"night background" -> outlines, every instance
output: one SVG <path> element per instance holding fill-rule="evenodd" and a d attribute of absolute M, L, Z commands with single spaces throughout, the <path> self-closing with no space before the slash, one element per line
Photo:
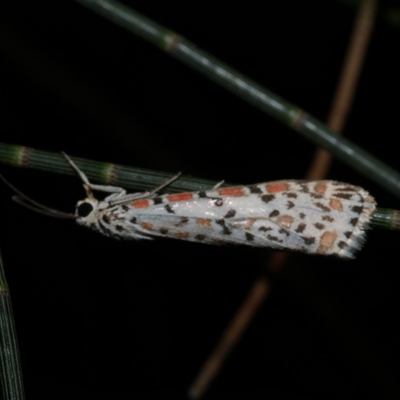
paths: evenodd
<path fill-rule="evenodd" d="M 174 240 L 118 242 L 78 226 L 73 222 L 49 218 L 19 206 L 11 200 L 11 189 L 0 185 L 0 246 L 12 297 L 27 398 L 54 399 L 165 398 L 184 399 L 192 381 L 257 277 L 266 273 L 266 262 L 271 250 L 246 247 L 216 247 Z M 39 2 L 4 3 L 0 16 L 0 94 L 1 98 L 0 141 L 102 161 L 169 172 L 171 176 L 178 171 L 201 178 L 247 184 L 285 179 L 303 179 L 316 147 L 296 133 L 148 43 L 75 2 Z M 398 255 L 400 232 L 369 230 L 367 242 L 355 261 L 292 254 L 284 268 L 270 277 L 271 292 L 203 399 L 282 399 L 399 399 L 400 355 L 399 335 L 400 279 Z M 224 5 L 214 2 L 175 4 L 124 0 L 124 4 L 179 33 L 195 44 L 321 120 L 326 120 L 357 9 L 346 1 L 281 1 Z M 344 135 L 395 169 L 400 170 L 398 135 L 400 50 L 400 11 L 395 0 L 381 3 Z M 38 202 L 72 213 L 77 201 L 85 197 L 79 178 L 1 165 L 1 173 L 18 188 Z M 400 209 L 398 198 L 335 159 L 327 178 L 362 186 L 374 196 L 379 207 Z"/>

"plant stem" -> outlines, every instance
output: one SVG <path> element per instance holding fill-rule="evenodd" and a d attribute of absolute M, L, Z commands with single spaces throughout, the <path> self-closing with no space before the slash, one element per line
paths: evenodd
<path fill-rule="evenodd" d="M 87 7 L 122 27 L 150 42 L 233 93 L 254 106 L 292 128 L 317 145 L 323 147 L 340 160 L 368 178 L 384 187 L 396 196 L 400 196 L 400 174 L 396 171 L 349 140 L 338 136 L 324 124 L 315 118 L 309 115 L 299 107 L 289 102 L 232 68 L 215 57 L 200 49 L 194 44 L 175 32 L 168 29 L 135 11 L 113 0 L 75 0 L 79 3 Z"/>
<path fill-rule="evenodd" d="M 6 400 L 24 400 L 24 392 L 18 345 L 12 309 L 10 294 L 3 267 L 2 258 L 0 252 L 0 364 L 0 372 L 3 397 Z"/>
<path fill-rule="evenodd" d="M 89 179 L 95 182 L 142 190 L 151 190 L 162 184 L 174 174 L 145 169 L 129 167 L 115 164 L 84 159 L 75 157 L 71 157 L 80 169 L 87 175 Z M 0 162 L 6 164 L 18 167 L 24 167 L 66 175 L 75 175 L 75 173 L 65 159 L 60 153 L 49 152 L 18 145 L 6 144 L 0 142 Z M 169 192 L 196 191 L 210 189 L 218 182 L 194 177 L 181 176 L 165 189 Z M 370 222 L 371 227 L 400 230 L 400 212 L 395 210 L 377 208 Z M 232 186 L 236 184 L 226 182 L 221 186 Z"/>

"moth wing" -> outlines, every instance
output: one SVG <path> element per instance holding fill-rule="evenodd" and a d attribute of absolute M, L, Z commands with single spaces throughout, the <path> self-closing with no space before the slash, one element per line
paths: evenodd
<path fill-rule="evenodd" d="M 291 189 L 263 197 L 269 206 L 268 218 L 264 215 L 256 215 L 252 218 L 241 218 L 229 220 L 229 224 L 233 227 L 254 236 L 253 241 L 260 244 L 264 238 L 266 245 L 272 246 L 272 242 L 285 249 L 316 254 L 336 255 L 345 258 L 354 258 L 354 253 L 361 248 L 365 240 L 365 231 L 368 227 L 368 223 L 376 206 L 375 200 L 362 188 L 344 183 L 332 181 L 321 181 L 307 182 L 285 181 L 285 185 L 290 186 Z M 280 185 L 280 181 L 261 185 Z M 263 199 L 262 194 L 259 199 Z"/>
<path fill-rule="evenodd" d="M 132 231 L 149 236 L 161 236 L 214 244 L 244 244 L 253 246 L 300 251 L 315 254 L 335 255 L 345 258 L 354 258 L 355 251 L 360 249 L 364 239 L 364 233 L 376 205 L 375 200 L 362 188 L 335 181 L 278 181 L 243 187 L 214 189 L 201 193 L 186 193 L 162 196 L 152 205 L 132 212 Z"/>
<path fill-rule="evenodd" d="M 283 227 L 269 218 L 261 217 L 256 219 L 252 218 L 236 219 L 229 222 L 228 227 L 242 232 L 243 242 L 249 245 L 260 247 L 270 247 L 279 250 L 286 250 L 299 251 L 313 254 L 317 253 L 317 248 L 314 240 L 299 233 L 293 230 Z"/>
<path fill-rule="evenodd" d="M 196 242 L 219 245 L 230 244 L 248 244 L 245 239 L 245 235 L 241 230 L 237 229 L 228 230 L 227 226 L 223 226 L 215 218 L 202 218 L 190 216 L 179 216 L 164 214 L 142 214 L 135 217 L 134 223 L 127 227 L 128 231 L 130 229 L 134 232 L 140 232 L 140 237 L 147 236 L 152 236 L 172 238 Z"/>

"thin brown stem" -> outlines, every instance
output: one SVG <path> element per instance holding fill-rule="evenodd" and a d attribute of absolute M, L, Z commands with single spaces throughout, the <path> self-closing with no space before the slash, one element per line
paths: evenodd
<path fill-rule="evenodd" d="M 355 22 L 353 31 L 333 101 L 328 119 L 328 126 L 337 133 L 341 132 L 352 104 L 358 79 L 372 30 L 377 6 L 377 0 L 364 0 L 361 4 Z M 204 363 L 193 383 L 189 391 L 190 398 L 195 399 L 201 398 L 214 378 L 218 373 L 224 362 L 234 347 L 238 343 L 254 316 L 269 294 L 271 285 L 268 277 L 260 276 L 253 284 L 246 297 L 222 335 L 219 342 Z M 329 169 L 331 161 L 331 155 L 325 150 L 317 148 L 314 158 L 306 175 L 306 179 L 321 179 L 325 177 Z M 276 273 L 282 268 L 288 258 L 288 253 L 273 252 L 267 261 L 267 270 L 271 273 Z"/>
<path fill-rule="evenodd" d="M 331 109 L 327 119 L 327 124 L 336 134 L 341 134 L 353 102 L 358 80 L 367 48 L 372 32 L 374 24 L 374 16 L 376 12 L 377 4 L 377 0 L 364 0 L 361 4 L 358 14 L 356 18 L 351 38 L 346 54 L 336 91 L 331 104 Z M 332 159 L 331 154 L 322 148 L 318 148 L 315 153 L 305 179 L 315 180 L 324 178 L 328 173 Z"/>

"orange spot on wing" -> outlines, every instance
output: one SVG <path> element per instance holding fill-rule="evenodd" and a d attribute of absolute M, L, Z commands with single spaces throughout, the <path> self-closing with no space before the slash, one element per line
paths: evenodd
<path fill-rule="evenodd" d="M 320 244 L 317 250 L 318 254 L 325 254 L 333 245 L 338 236 L 337 232 L 331 231 L 326 231 L 328 232 L 324 232 L 320 239 Z"/>
<path fill-rule="evenodd" d="M 185 232 L 187 233 L 183 232 L 176 232 L 174 236 L 179 239 L 187 239 L 189 237 L 189 233 Z"/>
<path fill-rule="evenodd" d="M 144 229 L 148 230 L 152 230 L 153 228 L 153 224 L 149 223 L 145 223 L 145 222 L 141 224 L 141 227 Z"/>
<path fill-rule="evenodd" d="M 273 184 L 267 184 L 265 185 L 266 189 L 269 193 L 275 193 L 284 191 L 288 190 L 288 184 L 284 183 L 277 183 Z"/>
<path fill-rule="evenodd" d="M 209 219 L 197 219 L 196 222 L 197 225 L 204 226 L 209 226 L 211 222 Z"/>
<path fill-rule="evenodd" d="M 248 230 L 249 229 L 253 226 L 256 221 L 256 219 L 254 218 L 248 218 L 244 226 L 244 230 Z"/>
<path fill-rule="evenodd" d="M 243 196 L 244 194 L 243 190 L 241 188 L 237 187 L 233 187 L 231 188 L 223 188 L 218 190 L 218 191 L 220 195 L 233 196 Z"/>
<path fill-rule="evenodd" d="M 131 203 L 131 205 L 135 208 L 145 208 L 149 206 L 149 201 L 147 200 L 138 200 Z"/>
<path fill-rule="evenodd" d="M 292 223 L 293 223 L 294 218 L 288 215 L 284 215 L 278 218 L 277 219 L 277 223 L 281 226 L 286 228 L 290 228 Z"/>
<path fill-rule="evenodd" d="M 334 199 L 332 198 L 329 203 L 329 204 L 331 208 L 336 210 L 338 211 L 342 211 L 342 204 L 340 200 Z"/>
<path fill-rule="evenodd" d="M 317 183 L 314 188 L 317 193 L 323 195 L 325 192 L 327 188 L 327 187 L 326 183 Z"/>
<path fill-rule="evenodd" d="M 181 193 L 177 194 L 168 195 L 167 198 L 170 202 L 190 200 L 193 198 L 193 194 L 191 193 Z"/>

